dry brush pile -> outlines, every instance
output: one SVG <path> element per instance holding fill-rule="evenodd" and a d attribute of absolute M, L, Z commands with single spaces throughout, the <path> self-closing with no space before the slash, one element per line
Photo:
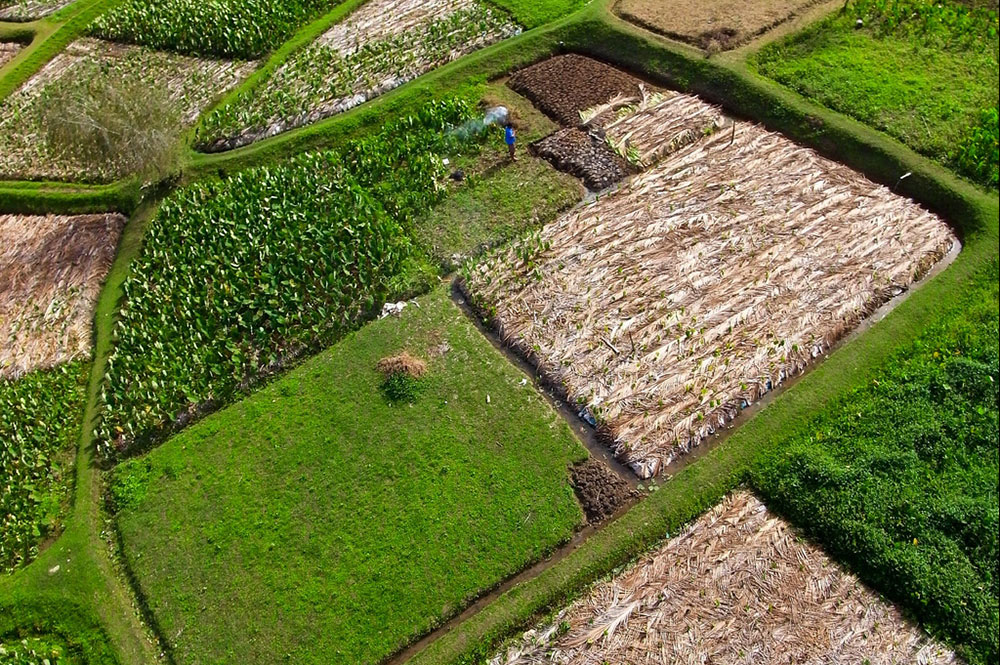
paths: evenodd
<path fill-rule="evenodd" d="M 7 21 L 28 21 L 44 17 L 70 4 L 74 0 L 8 0 L 0 1 L 0 20 Z"/>
<path fill-rule="evenodd" d="M 816 547 L 801 540 L 786 522 L 768 513 L 765 506 L 749 492 L 734 493 L 660 548 L 611 580 L 597 584 L 586 596 L 559 613 L 552 625 L 527 632 L 522 639 L 492 659 L 491 665 L 598 665 L 606 662 L 645 665 L 680 663 L 725 665 L 751 662 L 776 664 L 842 662 L 888 665 L 897 663 L 946 664 L 958 662 L 953 653 L 930 639 L 903 619 L 899 611 L 862 585 L 854 576 L 845 572 Z"/>
<path fill-rule="evenodd" d="M 93 313 L 97 297 L 113 260 L 125 220 L 121 215 L 108 214 L 69 217 L 0 215 L 0 378 L 13 378 L 36 369 L 47 368 L 90 354 Z"/>
<path fill-rule="evenodd" d="M 518 33 L 520 29 L 504 12 L 480 0 L 370 0 L 311 44 L 295 53 L 282 66 L 259 85 L 244 91 L 233 101 L 209 115 L 199 130 L 199 141 L 203 149 L 214 151 L 231 149 L 344 112 L 462 56 Z"/>
<path fill-rule="evenodd" d="M 950 250 L 956 238 L 940 219 L 856 173 L 760 128 L 739 122 L 734 134 L 719 131 L 684 147 L 619 190 L 557 220 L 536 234 L 465 270 L 464 286 L 471 298 L 494 321 L 503 339 L 519 350 L 573 401 L 590 407 L 614 452 L 644 478 L 653 476 L 788 377 L 798 373 L 879 306 L 909 286 Z M 631 136 L 641 146 L 645 137 Z"/>
<path fill-rule="evenodd" d="M 248 75 L 256 63 L 201 59 L 155 51 L 142 47 L 115 44 L 84 37 L 70 45 L 10 96 L 0 103 L 0 179 L 15 180 L 53 179 L 66 180 L 108 181 L 125 175 L 115 165 L 97 166 L 59 149 L 47 140 L 46 112 L 67 88 L 103 81 L 160 95 L 180 124 L 190 125 L 213 99 Z M 184 127 L 178 126 L 173 128 L 178 136 Z"/>
<path fill-rule="evenodd" d="M 23 47 L 22 44 L 14 42 L 0 42 L 0 67 L 2 67 L 9 62 L 14 59 Z"/>

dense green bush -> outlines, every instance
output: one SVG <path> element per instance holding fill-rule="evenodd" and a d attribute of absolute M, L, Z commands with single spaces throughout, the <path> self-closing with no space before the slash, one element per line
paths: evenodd
<path fill-rule="evenodd" d="M 336 0 L 215 0 L 211 2 L 200 0 L 127 0 L 100 17 L 91 26 L 91 33 L 99 37 L 194 55 L 209 55 L 252 59 L 260 57 L 285 41 L 298 27 L 340 3 Z"/>
<path fill-rule="evenodd" d="M 446 168 L 439 155 L 457 147 L 458 135 L 448 130 L 472 117 L 475 106 L 466 99 L 428 104 L 421 113 L 386 125 L 379 134 L 336 151 L 300 155 L 285 163 L 242 171 L 227 180 L 201 183 L 175 192 L 162 205 L 145 237 L 143 249 L 123 287 L 125 296 L 103 393 L 106 411 L 99 433 L 103 453 L 150 441 L 167 429 L 231 399 L 234 394 L 308 350 L 327 345 L 374 310 L 393 289 L 409 253 L 411 220 L 438 200 Z"/>
<path fill-rule="evenodd" d="M 835 556 L 848 562 L 865 581 L 910 610 L 935 633 L 946 638 L 972 663 L 996 663 L 998 656 L 998 528 L 998 358 L 999 354 L 997 262 L 976 277 L 959 308 L 910 347 L 896 354 L 871 381 L 832 405 L 751 474 L 753 483 L 771 505 L 801 526 Z"/>
<path fill-rule="evenodd" d="M 0 476 L 3 480 L 0 502 L 0 573 L 24 564 L 36 555 L 38 542 L 58 524 L 72 479 L 72 447 L 80 432 L 85 395 L 86 363 L 74 362 L 54 369 L 36 371 L 16 380 L 0 380 Z"/>
<path fill-rule="evenodd" d="M 953 159 L 959 171 L 964 173 L 976 181 L 996 189 L 1000 178 L 1000 144 L 997 139 L 1000 134 L 1000 118 L 998 118 L 998 107 L 981 111 L 979 123 L 971 127 L 958 147 Z"/>

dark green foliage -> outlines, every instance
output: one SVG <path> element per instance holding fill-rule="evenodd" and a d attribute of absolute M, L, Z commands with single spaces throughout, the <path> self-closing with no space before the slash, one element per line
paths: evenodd
<path fill-rule="evenodd" d="M 995 109 L 1000 88 L 998 21 L 996 10 L 970 9 L 954 2 L 925 0 L 863 0 L 796 35 L 765 47 L 751 61 L 759 72 L 828 107 L 851 116 L 889 134 L 915 150 L 951 168 L 982 185 L 997 187 L 997 162 Z M 860 18 L 866 27 L 857 30 L 854 22 Z"/>
<path fill-rule="evenodd" d="M 15 594 L 0 601 L 0 665 L 43 665 L 47 656 L 51 665 L 118 665 L 119 661 L 106 635 L 97 621 L 74 601 L 63 597 L 55 598 L 34 594 L 30 598 L 19 594 Z M 51 653 L 58 653 L 59 657 L 52 659 Z"/>
<path fill-rule="evenodd" d="M 998 655 L 998 530 L 998 402 L 1000 339 L 998 328 L 998 270 L 995 262 L 969 285 L 962 303 L 948 318 L 921 336 L 915 344 L 897 353 L 870 382 L 839 400 L 753 471 L 753 483 L 771 505 L 815 537 L 835 556 L 848 562 L 868 583 L 905 606 L 930 629 L 954 644 L 971 663 L 996 663 Z"/>
<path fill-rule="evenodd" d="M 217 0 L 210 2 L 199 0 L 127 0 L 97 19 L 89 29 L 93 35 L 114 41 L 134 43 L 159 49 L 194 55 L 253 59 L 261 56 L 278 46 L 303 24 L 336 6 L 338 0 Z"/>
<path fill-rule="evenodd" d="M 60 641 L 45 637 L 26 637 L 19 640 L 6 642 L 0 641 L 0 665 L 70 665 L 71 661 Z"/>
<path fill-rule="evenodd" d="M 129 508 L 138 504 L 144 499 L 151 476 L 151 467 L 148 461 L 140 459 L 131 459 L 118 465 L 113 469 L 109 490 L 112 509 L 117 511 Z"/>
<path fill-rule="evenodd" d="M 11 570 L 31 560 L 37 553 L 38 542 L 59 524 L 72 480 L 72 447 L 80 432 L 86 380 L 86 363 L 74 362 L 51 370 L 36 371 L 16 380 L 0 379 L 0 476 L 3 480 L 3 490 L 0 494 L 0 573 Z"/>
<path fill-rule="evenodd" d="M 409 230 L 415 215 L 430 208 L 440 197 L 445 168 L 438 155 L 456 140 L 446 130 L 470 117 L 475 107 L 466 100 L 431 103 L 418 115 L 396 120 L 373 137 L 352 143 L 342 150 L 301 155 L 283 163 L 243 171 L 226 180 L 205 182 L 176 192 L 164 202 L 145 237 L 143 250 L 124 285 L 125 298 L 102 397 L 108 409 L 99 432 L 104 454 L 155 438 L 178 419 L 182 421 L 226 402 L 261 376 L 274 372 L 302 353 L 326 346 L 380 305 L 399 278 L 410 249 Z"/>
<path fill-rule="evenodd" d="M 390 402 L 396 402 L 411 403 L 415 402 L 423 387 L 421 380 L 406 373 L 397 371 L 389 374 L 383 380 L 380 386 L 381 391 Z"/>
<path fill-rule="evenodd" d="M 521 25 L 528 29 L 540 26 L 566 16 L 585 5 L 588 0 L 487 0 L 492 4 L 507 10 L 515 19 Z"/>

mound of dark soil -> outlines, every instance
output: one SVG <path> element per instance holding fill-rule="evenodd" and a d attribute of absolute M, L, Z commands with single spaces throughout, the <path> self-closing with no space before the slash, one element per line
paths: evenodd
<path fill-rule="evenodd" d="M 622 506 L 632 499 L 636 494 L 623 479 L 619 477 L 603 462 L 593 458 L 571 469 L 572 482 L 587 518 L 590 523 L 597 523 L 609 518 Z"/>
<path fill-rule="evenodd" d="M 619 95 L 636 96 L 640 94 L 639 80 L 619 70 L 598 61 L 579 55 L 569 54 L 554 57 L 519 71 L 510 78 L 508 84 L 514 91 L 529 99 L 541 110 L 562 124 L 568 126 L 576 126 L 580 124 L 579 112 L 603 103 Z"/>
<path fill-rule="evenodd" d="M 595 137 L 580 129 L 568 128 L 556 132 L 536 142 L 532 147 L 534 154 L 548 161 L 558 169 L 581 179 L 589 190 L 600 191 L 622 180 L 630 174 L 630 166 L 605 141 Z"/>

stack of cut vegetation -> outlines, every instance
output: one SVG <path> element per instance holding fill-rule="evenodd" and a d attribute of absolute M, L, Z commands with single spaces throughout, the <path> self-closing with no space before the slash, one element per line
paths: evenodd
<path fill-rule="evenodd" d="M 121 215 L 106 214 L 70 217 L 0 215 L 0 377 L 13 377 L 34 369 L 49 367 L 90 353 L 93 310 L 104 278 L 111 265 L 125 220 Z"/>
<path fill-rule="evenodd" d="M 602 126 L 608 141 L 617 153 L 638 168 L 645 169 L 678 150 L 720 129 L 730 123 L 724 117 L 720 109 L 704 102 L 695 96 L 670 93 L 649 93 L 644 90 L 641 99 L 626 100 L 622 105 L 605 105 L 584 113 L 593 117 L 585 124 Z"/>
<path fill-rule="evenodd" d="M 615 68 L 590 58 L 574 54 L 568 54 L 554 57 L 516 72 L 507 83 L 512 89 L 530 100 L 545 113 L 564 125 L 574 127 L 581 123 L 581 112 L 618 97 L 641 97 L 641 84 L 637 79 Z"/>
<path fill-rule="evenodd" d="M 124 46 L 85 37 L 73 43 L 0 104 L 0 179 L 84 179 L 90 181 L 108 181 L 125 175 L 112 165 L 98 167 L 79 160 L 48 141 L 46 113 L 72 91 L 79 89 L 83 92 L 101 82 L 127 90 L 143 89 L 162 98 L 163 114 L 176 116 L 178 123 L 191 124 L 205 107 L 220 94 L 240 81 L 254 69 L 256 63 L 201 59 L 155 51 L 135 46 Z M 95 118 L 96 122 L 113 121 L 113 116 L 127 110 L 116 107 L 122 105 L 110 101 L 104 111 L 108 116 Z M 166 128 L 179 135 L 183 126 Z"/>
<path fill-rule="evenodd" d="M 740 123 L 734 133 L 720 132 L 683 148 L 618 191 L 545 227 L 542 232 L 467 270 L 465 284 L 472 300 L 493 318 L 504 340 L 516 347 L 573 400 L 591 407 L 615 452 L 643 478 L 654 475 L 789 376 L 798 373 L 880 305 L 909 286 L 952 248 L 956 238 L 940 219 L 856 173 L 761 128 Z"/>
<path fill-rule="evenodd" d="M 492 659 L 491 665 L 513 665 L 627 663 L 634 665 L 710 662 L 719 665 L 753 662 L 781 664 L 816 662 L 951 664 L 958 662 L 955 655 L 906 621 L 898 611 L 841 569 L 818 548 L 800 539 L 786 522 L 769 514 L 759 499 L 746 492 L 736 492 L 662 547 L 614 578 L 595 586 L 586 596 L 561 612 L 552 625 L 528 632 L 520 641 Z"/>
<path fill-rule="evenodd" d="M 520 29 L 505 13 L 480 0 L 371 0 L 335 26 L 309 46 L 298 51 L 274 73 L 252 89 L 243 91 L 235 100 L 209 115 L 199 133 L 202 147 L 213 152 L 230 149 L 344 112 L 466 54 L 518 33 Z"/>
<path fill-rule="evenodd" d="M 0 42 L 0 67 L 3 67 L 5 64 L 14 59 L 23 47 L 23 45 L 15 42 Z"/>
<path fill-rule="evenodd" d="M 589 190 L 600 191 L 620 181 L 629 175 L 630 171 L 629 165 L 622 156 L 611 150 L 606 142 L 598 136 L 576 128 L 565 128 L 544 138 L 532 145 L 534 153 L 553 164 L 558 169 L 581 179 Z"/>
<path fill-rule="evenodd" d="M 621 0 L 616 5 L 616 11 L 626 19 L 655 32 L 686 42 L 710 51 L 728 50 L 736 47 L 791 19 L 820 0 L 759 0 L 755 2 L 743 2 L 739 0 L 714 0 L 678 3 L 661 0 Z"/>
<path fill-rule="evenodd" d="M 586 461 L 571 468 L 571 475 L 573 485 L 589 522 L 595 524 L 608 519 L 636 496 L 636 492 L 620 477 L 603 462 L 591 457 Z"/>
<path fill-rule="evenodd" d="M 10 2 L 0 2 L 0 20 L 9 21 L 28 21 L 44 17 L 70 4 L 74 0 L 14 0 Z"/>

